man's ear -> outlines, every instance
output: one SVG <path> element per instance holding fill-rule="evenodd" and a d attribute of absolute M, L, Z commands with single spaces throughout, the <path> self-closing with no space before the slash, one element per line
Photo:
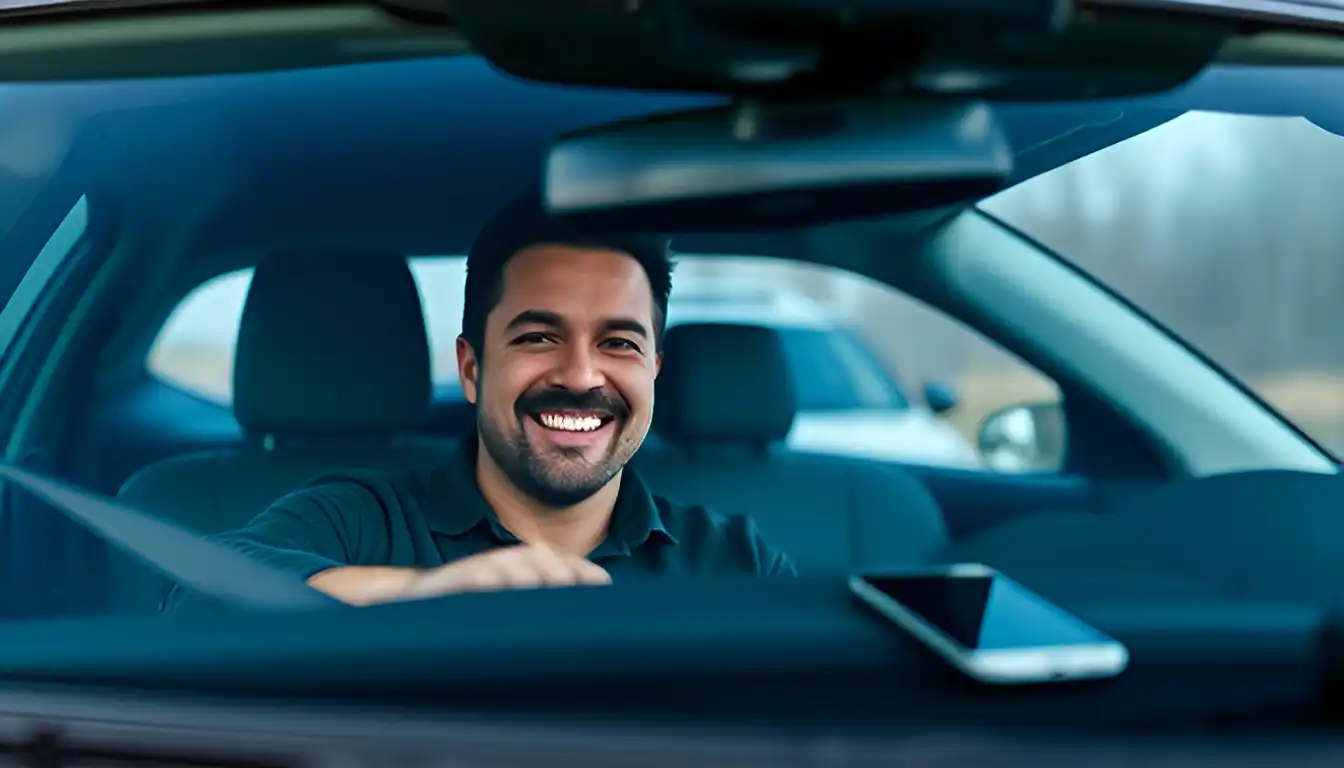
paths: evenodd
<path fill-rule="evenodd" d="M 470 343 L 460 334 L 456 340 L 456 347 L 459 375 L 459 381 L 467 401 L 473 405 L 477 403 L 480 367 L 478 356 Z"/>
<path fill-rule="evenodd" d="M 663 360 L 663 354 L 661 351 L 656 354 L 655 359 L 655 380 L 660 373 Z"/>

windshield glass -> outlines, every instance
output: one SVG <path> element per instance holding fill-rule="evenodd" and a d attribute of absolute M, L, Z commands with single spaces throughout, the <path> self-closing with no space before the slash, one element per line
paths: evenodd
<path fill-rule="evenodd" d="M 1344 139 L 1299 118 L 1192 112 L 1140 135 L 1053 170 L 981 203 L 982 208 L 1106 283 L 1234 375 L 1323 445 L 1344 454 L 1344 315 L 1338 300 L 1344 292 L 1344 218 L 1336 215 L 1335 190 L 1344 178 Z"/>
<path fill-rule="evenodd" d="M 975 544 L 1041 512 L 1108 517 L 1112 488 L 1160 489 L 1247 469 L 1326 471 L 1335 467 L 1295 429 L 1335 452 L 1344 450 L 1344 313 L 1344 219 L 1333 212 L 1334 189 L 1344 178 L 1344 140 L 1304 120 L 1135 105 L 1002 106 L 1004 130 L 1023 146 L 1018 172 L 1040 174 L 984 202 L 813 225 L 703 232 L 575 234 L 547 215 L 533 187 L 555 136 L 614 120 L 701 105 L 638 92 L 541 86 L 506 77 L 472 56 L 327 69 L 44 87 L 24 91 L 61 126 L 59 151 L 42 152 L 52 120 L 19 120 L 5 170 L 22 188 L 0 212 L 0 421 L 9 459 L 168 522 L 265 568 L 270 577 L 355 605 L 480 590 L 605 583 L 657 574 L 789 576 L 941 562 L 983 560 Z M 205 605 L 202 589 L 112 547 L 31 495 L 6 493 L 0 500 L 0 617 L 170 613 Z M 1005 547 L 1025 559 L 1060 536 Z"/>

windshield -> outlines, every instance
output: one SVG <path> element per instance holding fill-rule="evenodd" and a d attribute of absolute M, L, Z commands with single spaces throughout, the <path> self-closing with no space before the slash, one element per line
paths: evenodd
<path fill-rule="evenodd" d="M 59 152 L 12 152 L 10 174 L 28 184 L 1 212 L 0 429 L 11 462 L 66 480 L 263 565 L 262 575 L 354 605 L 474 591 L 634 581 L 653 575 L 793 577 L 953 562 L 1036 563 L 1038 550 L 1071 541 L 1065 534 L 1013 539 L 1016 523 L 1078 512 L 1087 522 L 1114 517 L 1119 489 L 1161 490 L 1248 470 L 1332 471 L 1334 465 L 1307 439 L 1344 452 L 1343 222 L 1331 205 L 1344 172 L 1344 139 L 1301 118 L 1184 110 L 1179 104 L 1004 105 L 1004 130 L 1023 146 L 1017 172 L 1034 177 L 983 202 L 802 227 L 578 235 L 555 226 L 531 188 L 557 134 L 687 105 L 668 96 L 523 84 L 465 56 L 423 61 L 80 86 L 33 86 L 63 119 Z M 116 549 L 32 496 L 6 493 L 0 505 L 0 616 L 28 619 L 67 615 L 190 613 L 217 578 L 186 581 Z M 1120 560 L 1146 563 L 1161 554 L 1150 536 L 1088 538 L 1128 543 Z M 1114 562 L 1078 546 L 1061 555 L 1066 576 Z"/>
<path fill-rule="evenodd" d="M 1246 384 L 1315 439 L 1339 454 L 1344 452 L 1344 317 L 1338 302 L 1344 291 L 1344 220 L 1335 214 L 1335 189 L 1344 177 L 1344 139 L 1300 118 L 1192 112 L 1145 133 L 1068 164 L 983 202 L 981 207 L 1109 285 Z"/>

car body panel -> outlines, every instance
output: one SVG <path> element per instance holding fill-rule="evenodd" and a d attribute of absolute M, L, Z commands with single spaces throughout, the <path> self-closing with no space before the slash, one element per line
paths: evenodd
<path fill-rule="evenodd" d="M 914 407 L 903 411 L 799 412 L 787 440 L 788 447 L 798 450 L 879 460 L 930 464 L 940 466 L 975 468 L 982 466 L 978 452 L 958 434 L 952 426 L 921 407 Z"/>

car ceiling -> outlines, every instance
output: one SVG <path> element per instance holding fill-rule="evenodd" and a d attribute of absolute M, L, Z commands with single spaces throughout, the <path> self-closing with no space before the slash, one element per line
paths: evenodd
<path fill-rule="evenodd" d="M 267 250 L 296 246 L 367 247 L 405 253 L 464 253 L 476 229 L 502 202 L 538 181 L 546 147 L 557 134 L 607 120 L 718 103 L 718 97 L 657 94 L 538 85 L 502 75 L 475 56 L 456 57 L 255 74 L 0 88 L 0 95 L 20 101 L 18 114 L 65 120 L 74 138 L 68 162 L 90 177 L 91 196 L 115 206 L 137 285 L 158 287 L 122 294 L 137 304 L 121 308 L 124 329 L 142 331 L 135 344 L 145 348 L 170 310 L 189 290 L 215 275 L 254 265 Z M 1002 120 L 1016 147 L 1031 148 L 1020 164 L 1023 176 L 1036 174 L 1167 120 L 1180 109 L 1136 114 L 1109 104 L 1005 105 Z M 824 227 L 804 232 L 681 239 L 678 247 L 694 252 L 743 253 L 818 260 L 861 273 L 871 272 L 853 249 L 838 248 L 853 231 Z M 933 211 L 907 217 L 903 231 L 924 231 L 951 212 Z"/>

